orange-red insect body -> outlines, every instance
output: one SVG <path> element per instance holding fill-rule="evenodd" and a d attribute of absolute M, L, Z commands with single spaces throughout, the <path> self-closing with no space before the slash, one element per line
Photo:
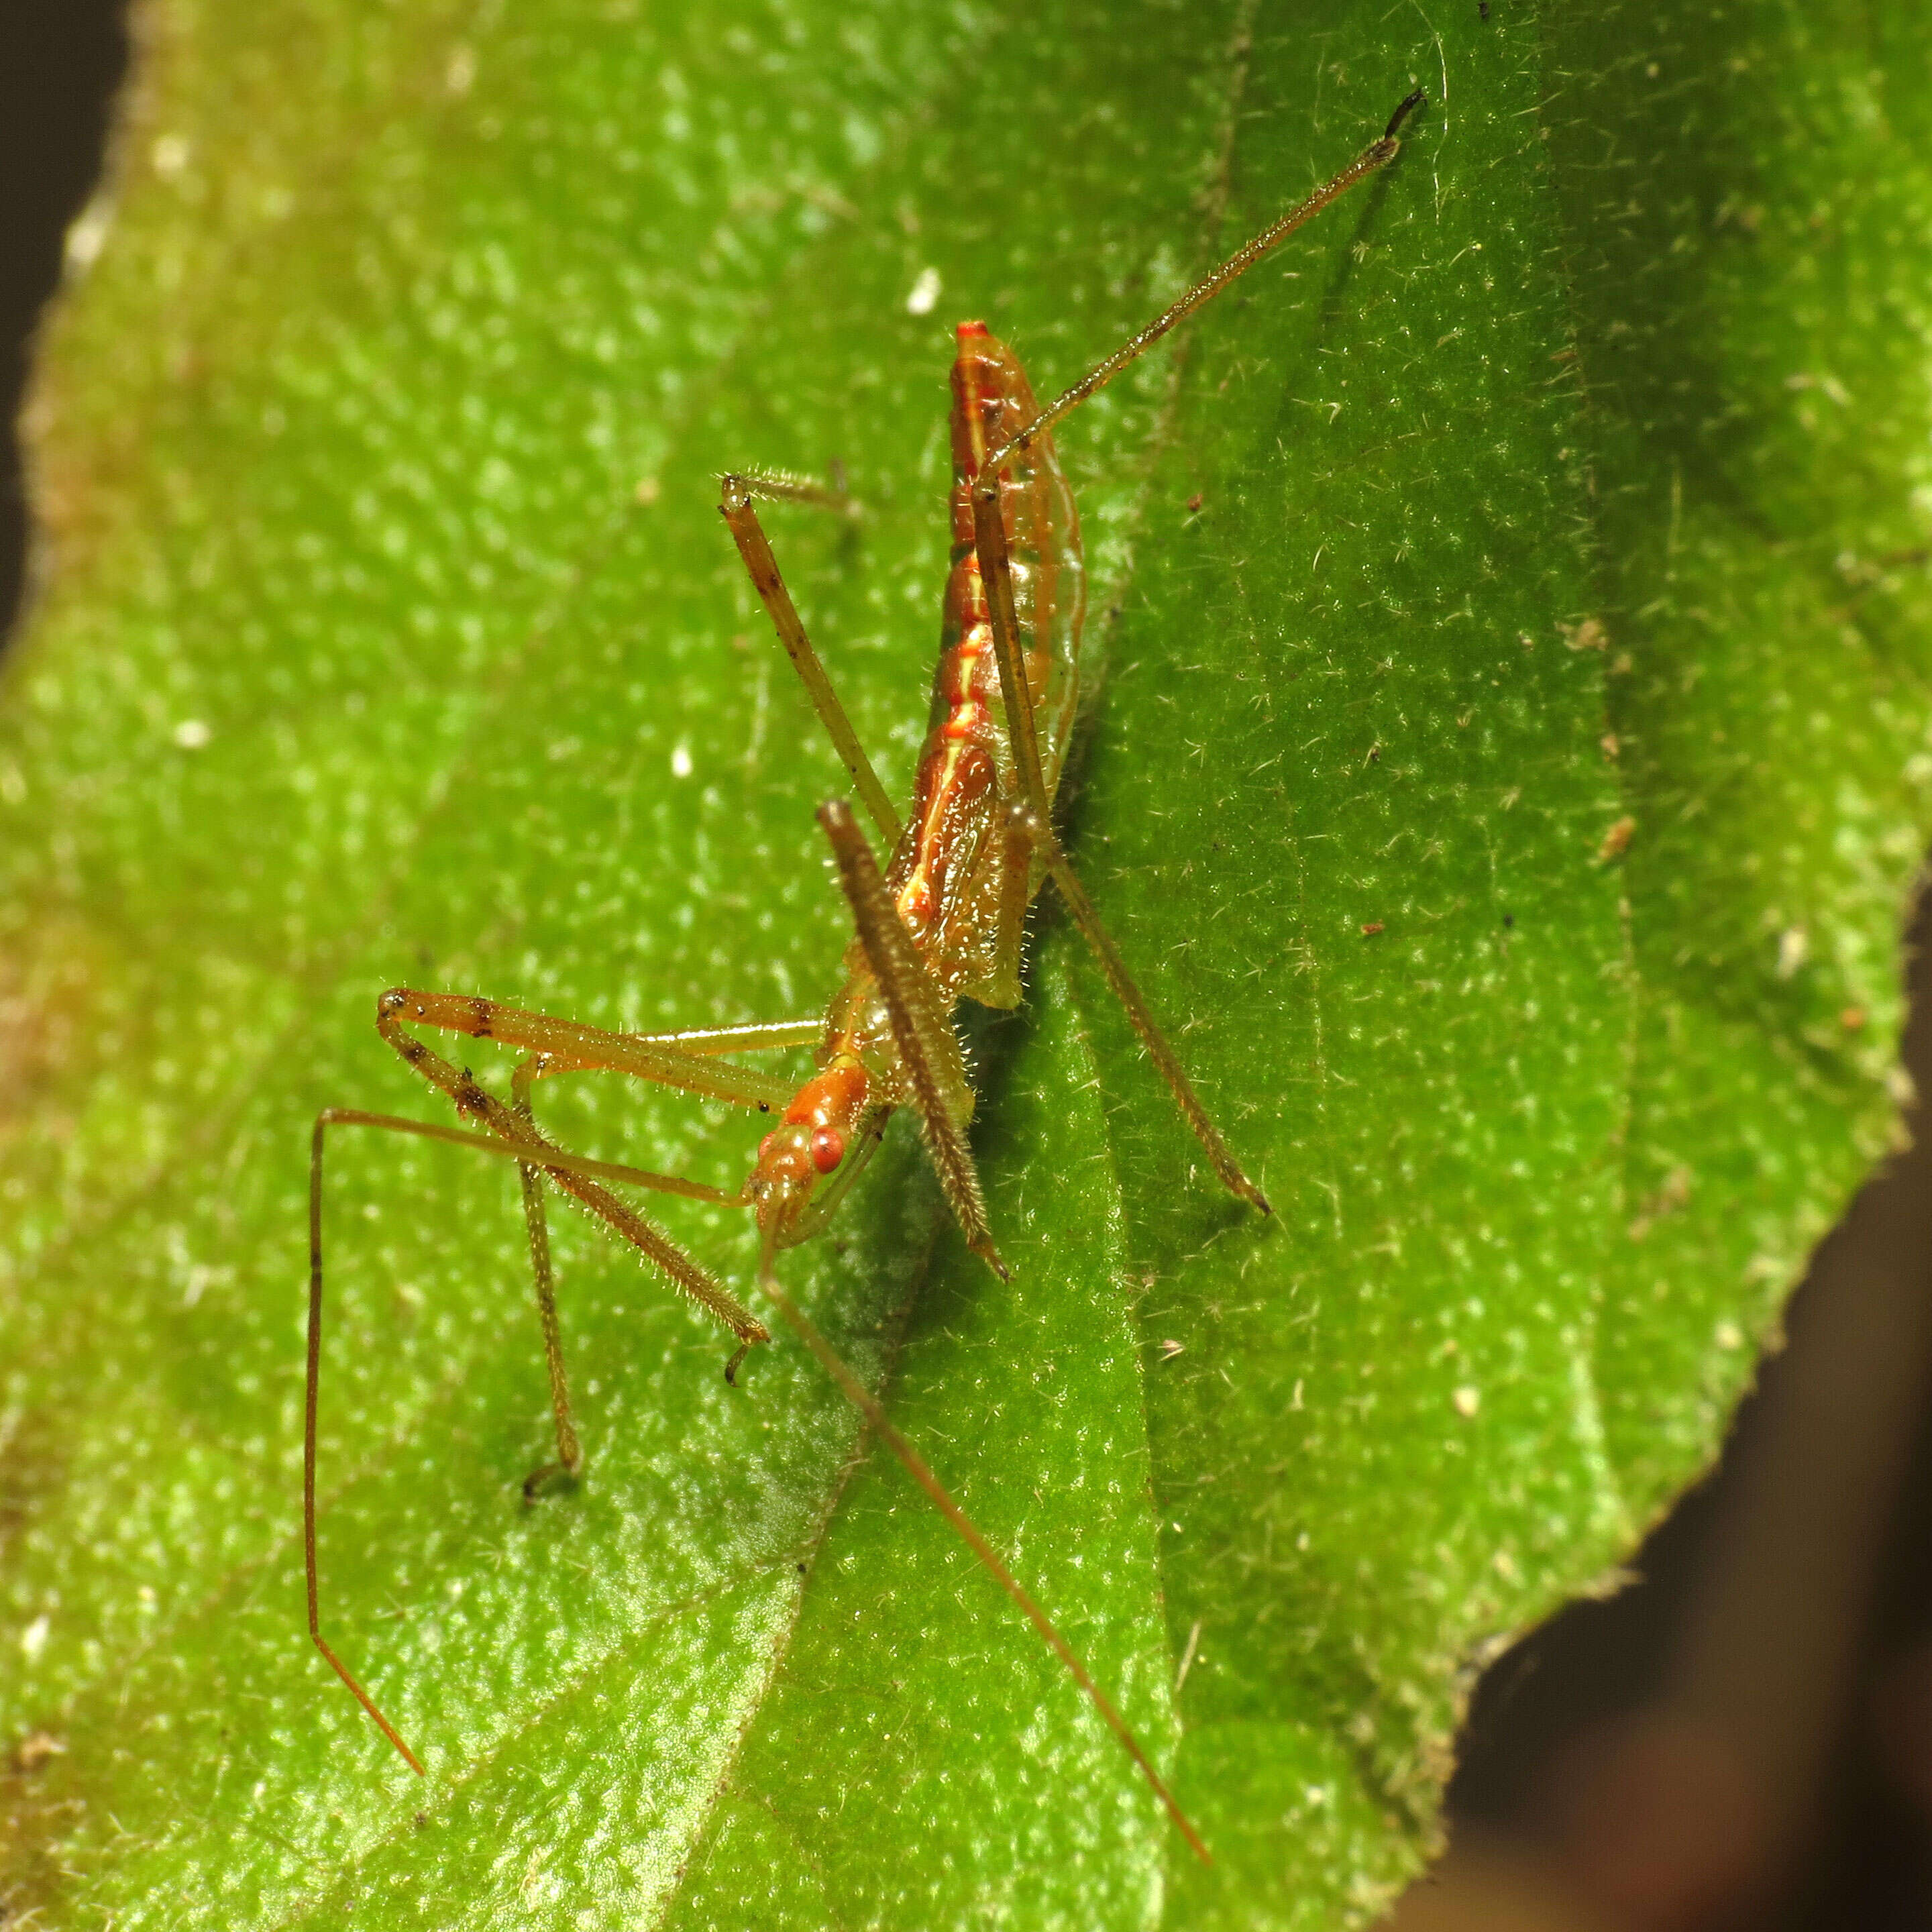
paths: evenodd
<path fill-rule="evenodd" d="M 893 902 L 930 978 L 948 1006 L 964 995 L 1000 1008 L 1018 1003 L 1017 948 L 1001 925 L 1008 855 L 996 806 L 1015 790 L 1013 764 L 986 593 L 974 542 L 973 496 L 985 456 L 1036 419 L 1040 409 L 1017 357 L 979 321 L 960 323 L 952 374 L 952 550 L 929 724 L 916 771 L 911 814 L 886 874 Z M 799 1090 L 778 1129 L 764 1138 L 747 1190 L 787 1247 L 815 1232 L 830 1211 L 816 1186 L 852 1156 L 854 1172 L 905 1094 L 902 1061 L 864 944 L 855 938 L 846 954 L 847 980 L 830 1005 L 816 1072 Z M 1077 512 L 1048 432 L 1003 465 L 998 481 L 1023 658 L 1048 794 L 1060 771 L 1076 706 L 1085 584 Z M 963 1087 L 956 1098 L 960 1119 L 970 1116 L 971 1094 Z"/>
<path fill-rule="evenodd" d="M 887 876 L 899 910 L 935 976 L 949 992 L 975 993 L 992 979 L 986 958 L 998 920 L 983 917 L 985 888 L 997 885 L 1001 843 L 989 836 L 994 793 L 1012 790 L 1012 759 L 985 591 L 975 547 L 972 494 L 986 454 L 1036 418 L 1039 408 L 1016 357 L 979 322 L 960 324 L 952 376 L 952 553 L 931 722 L 916 781 L 910 830 Z M 1078 655 L 1084 606 L 1084 570 L 1076 507 L 1048 432 L 1002 470 L 999 485 L 1027 677 L 1049 794 L 1058 777 L 1078 694 Z"/>
<path fill-rule="evenodd" d="M 998 1008 L 1017 1005 L 1026 908 L 1048 875 L 1220 1181 L 1263 1214 L 1271 1210 L 1209 1117 L 1072 868 L 1052 825 L 1053 802 L 1074 718 L 1084 590 L 1078 523 L 1050 429 L 1173 328 L 1354 184 L 1390 162 L 1420 92 L 1400 103 L 1382 136 L 1040 411 L 1016 358 L 976 321 L 960 324 L 953 370 L 952 549 L 938 670 L 909 821 L 902 826 L 805 631 L 752 506 L 754 495 L 842 504 L 842 493 L 726 476 L 720 506 L 752 583 L 874 824 L 892 850 L 884 874 L 849 803 L 831 800 L 818 811 L 856 928 L 842 986 L 819 1023 L 806 1018 L 662 1034 L 617 1034 L 472 996 L 394 988 L 378 1001 L 377 1030 L 410 1066 L 452 1101 L 464 1125 L 454 1127 L 344 1108 L 319 1113 L 311 1140 L 308 1345 L 304 1431 L 304 1538 L 310 1636 L 320 1653 L 415 1771 L 424 1766 L 322 1635 L 316 1543 L 317 1419 L 322 1354 L 323 1142 L 330 1127 L 356 1125 L 476 1148 L 518 1163 L 556 1430 L 556 1460 L 530 1473 L 525 1495 L 582 1468 L 560 1340 L 544 1198 L 554 1184 L 612 1229 L 737 1339 L 725 1378 L 770 1332 L 716 1280 L 606 1185 L 614 1180 L 755 1211 L 760 1232 L 760 1288 L 1062 1662 L 1203 1859 L 1207 1849 L 1126 1722 L 1048 1618 L 866 1385 L 784 1291 L 773 1258 L 826 1223 L 899 1105 L 914 1106 L 949 1204 L 970 1249 L 1005 1276 L 965 1132 L 974 1102 L 951 1010 L 964 998 Z M 613 1071 L 780 1116 L 741 1192 L 570 1153 L 537 1126 L 531 1088 L 550 1073 Z M 498 1042 L 522 1053 L 507 1104 L 416 1035 L 424 1027 Z M 817 1038 L 817 1071 L 796 1090 L 729 1056 L 808 1045 Z"/>

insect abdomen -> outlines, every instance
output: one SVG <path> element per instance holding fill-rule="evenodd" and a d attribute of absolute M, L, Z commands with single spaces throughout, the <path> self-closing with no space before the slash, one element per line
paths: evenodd
<path fill-rule="evenodd" d="M 978 322 L 959 324 L 952 377 L 952 562 L 944 597 L 941 645 L 929 725 L 919 766 L 911 819 L 889 881 L 908 924 L 925 937 L 926 956 L 938 977 L 963 990 L 986 976 L 982 954 L 994 934 L 983 902 L 998 894 L 1001 854 L 987 794 L 1010 789 L 1012 768 L 998 667 L 973 538 L 972 492 L 988 448 L 1024 428 L 1039 412 L 1018 358 Z M 1078 654 L 1085 595 L 1077 513 L 1048 433 L 1002 467 L 1000 490 L 1013 573 L 1016 612 L 1046 782 L 1051 791 L 1061 764 L 1078 693 Z"/>

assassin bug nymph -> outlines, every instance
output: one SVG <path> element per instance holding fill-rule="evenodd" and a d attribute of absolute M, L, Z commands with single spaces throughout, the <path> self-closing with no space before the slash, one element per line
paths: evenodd
<path fill-rule="evenodd" d="M 808 486 L 726 476 L 720 507 L 752 580 L 890 856 L 883 873 L 849 805 L 833 800 L 818 812 L 855 924 L 842 986 L 821 1018 L 661 1034 L 618 1034 L 460 994 L 392 989 L 378 1001 L 378 1034 L 452 1103 L 473 1131 L 348 1108 L 323 1111 L 312 1134 L 303 1526 L 310 1634 L 316 1646 L 412 1769 L 422 1762 L 320 1634 L 316 1550 L 316 1444 L 322 1306 L 321 1228 L 324 1138 L 331 1126 L 366 1126 L 470 1147 L 518 1162 L 555 1420 L 556 1459 L 527 1478 L 525 1492 L 582 1467 L 560 1340 L 545 1211 L 546 1184 L 560 1189 L 627 1242 L 737 1338 L 725 1378 L 770 1332 L 718 1282 L 604 1184 L 613 1180 L 754 1212 L 760 1233 L 759 1287 L 1065 1664 L 1200 1856 L 1206 1849 L 1112 1702 L 877 1400 L 787 1294 L 775 1276 L 776 1254 L 821 1230 L 866 1162 L 892 1111 L 913 1106 L 949 1204 L 970 1248 L 1004 1277 L 965 1133 L 974 1102 L 951 1014 L 962 998 L 1004 1009 L 1018 1004 L 1023 926 L 1030 902 L 1049 875 L 1222 1184 L 1264 1215 L 1270 1206 L 1214 1126 L 1076 878 L 1052 825 L 1052 807 L 1075 714 L 1084 593 L 1077 514 L 1054 450 L 1052 427 L 1184 318 L 1399 151 L 1398 129 L 1424 97 L 1418 90 L 1398 105 L 1384 134 L 1333 178 L 1228 259 L 1043 410 L 1014 355 L 978 321 L 959 324 L 952 376 L 952 551 L 932 712 L 906 824 L 895 814 L 799 619 L 755 512 L 754 499 L 823 496 Z M 546 1074 L 610 1070 L 779 1116 L 738 1192 L 568 1154 L 535 1124 L 530 1090 Z M 496 1040 L 522 1052 L 506 1103 L 417 1037 L 412 1027 Z M 731 1061 L 736 1052 L 814 1046 L 817 1070 L 800 1087 Z"/>

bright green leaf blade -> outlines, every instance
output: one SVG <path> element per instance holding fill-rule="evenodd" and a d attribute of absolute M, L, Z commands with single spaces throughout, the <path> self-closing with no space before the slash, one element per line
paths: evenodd
<path fill-rule="evenodd" d="M 1 780 L 20 1049 L 8 1159 L 8 1628 L 28 1667 L 2 1695 L 68 1754 L 14 1780 L 10 1882 L 57 1923 L 1334 1923 L 1413 1866 L 1466 1661 L 1598 1574 L 1704 1458 L 1804 1240 L 1834 1210 L 1888 1120 L 1891 938 L 1927 816 L 1920 270 L 1900 253 L 1925 200 L 1924 88 L 1906 110 L 1882 76 L 1888 56 L 1811 11 L 1765 5 L 1680 36 L 1652 14 L 1429 31 L 1365 10 L 164 14 L 116 225 L 54 356 L 44 465 L 63 574 L 11 674 Z M 1175 1768 L 1220 1863 L 1210 1874 L 1166 1833 L 1115 1746 L 898 1472 L 874 1456 L 843 1478 L 857 1432 L 786 1346 L 730 1396 L 714 1334 L 597 1240 L 559 1217 L 559 1262 L 591 1479 L 526 1514 L 515 1484 L 547 1452 L 547 1415 L 506 1173 L 417 1144 L 339 1136 L 329 1192 L 334 1312 L 323 1454 L 325 1618 L 428 1753 L 426 1787 L 304 1650 L 294 1539 L 306 1123 L 328 1101 L 434 1115 L 368 1030 L 374 994 L 397 981 L 473 988 L 608 1024 L 664 1025 L 808 1012 L 824 996 L 841 921 L 808 810 L 833 770 L 770 647 L 708 495 L 726 464 L 848 466 L 869 509 L 860 535 L 790 518 L 780 554 L 862 734 L 902 784 L 921 714 L 943 561 L 944 330 L 984 314 L 1041 384 L 1069 376 L 1378 128 L 1420 80 L 1435 97 L 1396 168 L 1069 426 L 1111 676 L 1074 818 L 1075 850 L 1191 1067 L 1276 1202 L 1277 1226 L 1221 1200 L 1070 935 L 1048 921 L 1033 1011 L 984 1040 L 977 1135 L 1001 1240 L 1021 1271 L 997 1289 L 949 1232 L 908 1134 L 790 1271 Z M 674 1097 L 577 1084 L 546 1115 L 576 1144 L 732 1185 L 744 1124 Z M 694 1210 L 676 1232 L 742 1274 L 742 1232 Z"/>
<path fill-rule="evenodd" d="M 1578 344 L 1594 402 L 1593 473 L 1610 622 L 1608 724 L 1623 747 L 1634 835 L 1628 866 L 1634 1000 L 1621 1238 L 1610 1244 L 1597 1360 L 1610 1451 L 1638 1510 L 1651 1512 L 1701 1460 L 1803 1259 L 1893 1125 L 1879 1094 L 1896 1049 L 1901 908 L 1932 818 L 1927 640 L 1932 603 L 1922 555 L 1932 288 L 1906 242 L 1932 209 L 1932 77 L 1921 23 L 1909 8 L 1863 14 L 1769 6 L 1663 20 L 1627 8 L 1578 16 L 1558 41 L 1560 68 L 1591 80 L 1564 86 L 1549 117 L 1581 320 Z"/>

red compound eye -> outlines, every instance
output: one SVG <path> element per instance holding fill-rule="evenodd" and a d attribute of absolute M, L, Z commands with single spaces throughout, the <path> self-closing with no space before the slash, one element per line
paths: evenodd
<path fill-rule="evenodd" d="M 822 1126 L 814 1130 L 811 1138 L 810 1149 L 813 1165 L 820 1174 L 830 1174 L 836 1168 L 842 1160 L 845 1149 L 844 1136 L 836 1129 Z"/>

